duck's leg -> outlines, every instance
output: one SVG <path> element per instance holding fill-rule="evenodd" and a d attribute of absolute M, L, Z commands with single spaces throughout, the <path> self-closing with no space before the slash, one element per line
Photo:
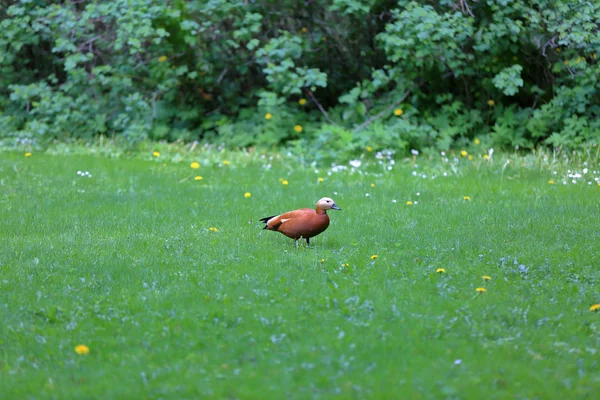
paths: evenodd
<path fill-rule="evenodd" d="M 311 239 L 307 237 L 306 239 L 307 247 L 309 244 L 309 239 Z"/>

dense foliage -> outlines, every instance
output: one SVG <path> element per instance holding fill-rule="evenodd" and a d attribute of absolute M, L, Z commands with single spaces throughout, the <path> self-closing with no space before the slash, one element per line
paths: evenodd
<path fill-rule="evenodd" d="M 529 148 L 539 145 L 574 147 L 586 142 L 596 143 L 600 134 L 600 69 L 595 52 L 600 48 L 600 1 L 444 0 L 440 1 L 338 0 L 291 1 L 154 0 L 77 1 L 5 0 L 0 7 L 0 136 L 32 137 L 38 140 L 80 138 L 88 140 L 103 134 L 134 144 L 141 139 L 202 140 L 236 146 L 291 144 L 300 152 L 310 147 L 317 157 L 348 155 L 367 147 L 404 151 L 411 148 L 443 150 L 464 145 L 476 136 L 483 145 Z"/>

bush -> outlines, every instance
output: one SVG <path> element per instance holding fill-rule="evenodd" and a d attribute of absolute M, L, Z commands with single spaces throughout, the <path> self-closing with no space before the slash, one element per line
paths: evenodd
<path fill-rule="evenodd" d="M 347 158 L 367 146 L 404 151 L 414 148 L 449 149 L 467 144 L 476 136 L 493 146 L 531 148 L 536 146 L 573 147 L 597 142 L 600 135 L 600 72 L 595 51 L 600 47 L 599 2 L 555 2 L 547 0 L 526 3 L 510 0 L 444 1 L 318 0 L 299 6 L 297 1 L 189 1 L 117 0 L 110 2 L 11 1 L 0 5 L 0 135 L 36 138 L 42 140 L 93 139 L 99 135 L 111 136 L 132 145 L 146 138 L 157 140 L 200 140 L 223 143 L 231 147 L 272 146 L 288 143 Z"/>

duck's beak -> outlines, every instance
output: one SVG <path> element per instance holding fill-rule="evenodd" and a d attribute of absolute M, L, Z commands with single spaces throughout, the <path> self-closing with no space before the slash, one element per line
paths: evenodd
<path fill-rule="evenodd" d="M 334 210 L 340 210 L 342 209 L 337 206 L 338 205 L 333 204 L 331 208 Z"/>

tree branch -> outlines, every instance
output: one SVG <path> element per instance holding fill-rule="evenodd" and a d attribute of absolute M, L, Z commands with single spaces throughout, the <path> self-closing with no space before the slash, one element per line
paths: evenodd
<path fill-rule="evenodd" d="M 365 121 L 354 129 L 353 132 L 355 133 L 361 130 L 371 124 L 371 123 L 387 114 L 392 109 L 396 107 L 404 101 L 408 96 L 411 92 L 411 89 L 407 89 L 401 98 L 376 115 L 372 117 Z"/>
<path fill-rule="evenodd" d="M 335 124 L 330 118 L 327 112 L 326 111 L 318 101 L 310 89 L 304 89 L 305 91 L 314 102 L 330 124 L 335 125 Z"/>

